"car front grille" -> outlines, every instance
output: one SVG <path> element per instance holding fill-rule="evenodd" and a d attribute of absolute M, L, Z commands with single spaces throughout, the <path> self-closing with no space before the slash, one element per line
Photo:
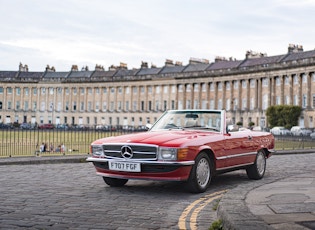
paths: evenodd
<path fill-rule="evenodd" d="M 130 160 L 155 160 L 157 159 L 157 155 L 158 147 L 154 145 L 140 145 L 130 144 L 132 145 L 124 144 L 105 144 L 104 146 L 103 144 L 104 155 L 109 158 L 117 158 L 122 159 L 126 158 L 122 152 L 124 152 L 126 148 L 131 151 L 130 157 L 127 158 Z"/>

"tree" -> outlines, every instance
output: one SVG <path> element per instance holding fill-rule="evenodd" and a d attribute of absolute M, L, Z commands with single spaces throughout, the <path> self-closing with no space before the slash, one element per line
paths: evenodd
<path fill-rule="evenodd" d="M 282 105 L 278 105 L 274 106 L 271 106 L 268 108 L 266 113 L 268 122 L 271 128 L 275 126 L 283 126 L 289 130 L 292 126 L 296 126 L 298 124 L 298 120 L 301 114 L 302 109 L 300 106 Z"/>

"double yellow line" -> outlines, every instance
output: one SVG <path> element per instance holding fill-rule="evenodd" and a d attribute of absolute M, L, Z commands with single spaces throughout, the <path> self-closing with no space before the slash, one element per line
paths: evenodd
<path fill-rule="evenodd" d="M 222 197 L 225 192 L 226 194 L 227 190 L 223 190 L 213 193 L 209 194 L 201 198 L 200 198 L 189 205 L 182 213 L 180 217 L 178 222 L 178 226 L 180 230 L 186 230 L 188 229 L 193 230 L 197 230 L 197 218 L 200 211 L 207 205 L 211 202 Z M 189 224 L 189 228 L 185 227 Z"/>

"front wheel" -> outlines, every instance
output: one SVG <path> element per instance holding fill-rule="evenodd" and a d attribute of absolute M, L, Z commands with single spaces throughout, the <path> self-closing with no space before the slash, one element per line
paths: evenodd
<path fill-rule="evenodd" d="M 266 157 L 263 151 L 259 151 L 257 154 L 254 164 L 248 167 L 246 170 L 248 178 L 257 180 L 263 178 L 264 174 L 265 174 L 266 166 Z"/>
<path fill-rule="evenodd" d="M 191 192 L 196 193 L 201 193 L 206 191 L 211 181 L 212 175 L 212 171 L 213 164 L 208 155 L 204 152 L 201 152 L 197 157 L 191 171 L 190 176 L 187 182 L 188 188 Z"/>
<path fill-rule="evenodd" d="M 112 187 L 121 187 L 125 185 L 128 181 L 128 179 L 120 179 L 107 177 L 103 177 L 103 179 L 107 185 L 111 186 Z"/>

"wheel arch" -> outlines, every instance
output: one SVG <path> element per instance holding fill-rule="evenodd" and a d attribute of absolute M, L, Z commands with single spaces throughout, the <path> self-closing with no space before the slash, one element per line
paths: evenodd
<path fill-rule="evenodd" d="M 209 157 L 213 165 L 211 166 L 215 167 L 213 169 L 215 172 L 216 168 L 216 162 L 214 153 L 212 149 L 210 148 L 202 148 L 202 150 L 201 148 L 196 156 L 200 154 L 201 152 L 205 152 Z"/>

